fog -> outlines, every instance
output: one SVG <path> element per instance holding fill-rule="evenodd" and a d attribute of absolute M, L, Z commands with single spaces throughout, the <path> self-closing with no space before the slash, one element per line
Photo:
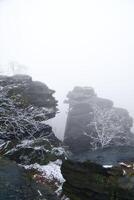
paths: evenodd
<path fill-rule="evenodd" d="M 134 28 L 133 24 L 134 20 L 134 2 L 131 0 L 83 0 L 24 0 L 0 0 L 0 65 L 6 67 L 12 61 L 16 61 L 28 67 L 28 72 L 36 80 L 42 81 L 56 91 L 56 97 L 59 102 L 59 107 L 60 113 L 52 122 L 57 135 L 62 139 L 65 125 L 67 107 L 63 103 L 69 90 L 72 90 L 74 86 L 92 86 L 99 96 L 113 100 L 116 106 L 126 108 L 134 117 L 134 108 L 133 104 L 134 100 L 134 44 Z"/>

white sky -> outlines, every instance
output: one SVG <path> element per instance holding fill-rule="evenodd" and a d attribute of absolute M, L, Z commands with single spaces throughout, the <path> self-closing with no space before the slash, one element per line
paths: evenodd
<path fill-rule="evenodd" d="M 43 81 L 51 88 L 56 90 L 56 95 L 59 101 L 60 109 L 63 110 L 63 105 L 62 103 L 68 91 L 77 85 L 91 86 L 94 87 L 99 96 L 111 99 L 114 101 L 116 106 L 120 106 L 128 109 L 130 113 L 134 116 L 134 108 L 133 104 L 134 100 L 134 0 L 0 0 L 0 65 L 6 65 L 11 61 L 17 61 L 21 64 L 27 65 L 31 74 L 35 79 Z M 58 124 L 56 128 L 60 135 L 63 131 L 63 114 L 57 118 L 56 124 Z"/>

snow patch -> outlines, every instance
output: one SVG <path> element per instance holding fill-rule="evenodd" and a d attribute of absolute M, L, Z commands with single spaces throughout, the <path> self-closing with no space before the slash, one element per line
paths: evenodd
<path fill-rule="evenodd" d="M 24 140 L 20 143 L 22 144 L 20 144 L 15 147 L 22 147 L 31 146 L 29 145 L 33 144 L 34 141 L 32 140 Z"/>
<path fill-rule="evenodd" d="M 112 168 L 114 166 L 112 165 L 103 165 L 104 168 Z"/>
<path fill-rule="evenodd" d="M 52 149 L 52 153 L 53 153 L 57 156 L 61 156 L 65 154 L 65 150 L 61 147 L 56 147 Z"/>
<path fill-rule="evenodd" d="M 127 173 L 124 169 L 123 171 L 123 174 L 124 176 L 128 174 Z"/>
<path fill-rule="evenodd" d="M 50 162 L 46 165 L 40 165 L 36 163 L 31 165 L 28 165 L 22 166 L 26 169 L 35 169 L 42 173 L 43 177 L 44 177 L 49 180 L 51 181 L 56 180 L 61 184 L 65 182 L 65 181 L 61 173 L 61 166 L 62 162 L 61 160 L 57 160 L 54 162 Z"/>
<path fill-rule="evenodd" d="M 131 168 L 132 166 L 122 162 L 118 164 L 121 164 L 119 165 L 126 167 L 127 168 Z"/>
<path fill-rule="evenodd" d="M 38 192 L 41 197 L 42 196 L 43 196 L 41 192 L 40 191 L 39 189 Z"/>

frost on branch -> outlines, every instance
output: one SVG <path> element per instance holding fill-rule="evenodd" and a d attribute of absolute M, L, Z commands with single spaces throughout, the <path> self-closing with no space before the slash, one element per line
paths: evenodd
<path fill-rule="evenodd" d="M 91 145 L 93 149 L 96 149 L 100 147 L 102 148 L 106 147 L 110 145 L 122 145 L 124 144 L 129 145 L 130 143 L 130 139 L 129 130 L 132 125 L 132 121 L 131 120 L 127 120 L 129 119 L 129 115 L 127 111 L 123 109 L 116 108 L 106 109 L 102 109 L 98 106 L 96 105 L 94 106 L 93 107 L 93 111 L 94 115 L 92 121 L 91 120 L 89 124 L 87 124 L 87 128 L 85 132 L 83 133 L 87 136 L 90 137 Z"/>
<path fill-rule="evenodd" d="M 52 131 L 51 127 L 45 124 L 47 120 L 54 117 L 57 111 L 57 102 L 53 96 L 54 91 L 49 89 L 45 84 L 36 81 L 32 81 L 31 77 L 22 75 L 11 76 L 13 77 L 4 76 L 0 76 L 0 138 L 0 153 L 20 163 L 30 164 L 38 161 L 40 164 L 41 162 L 46 163 L 52 160 L 56 160 L 57 158 L 56 154 L 51 151 L 55 148 L 59 147 L 60 143 Z"/>
<path fill-rule="evenodd" d="M 68 93 L 67 97 L 68 99 L 64 102 L 69 104 L 69 110 L 66 127 L 65 133 L 64 142 L 73 152 L 78 153 L 89 150 L 93 149 L 102 148 L 115 145 L 115 146 L 122 145 L 129 145 L 133 140 L 134 136 L 131 132 L 132 124 L 133 126 L 133 121 L 129 114 L 125 109 L 113 107 L 113 102 L 107 99 L 98 98 L 94 91 L 92 87 L 75 87 L 73 91 Z"/>

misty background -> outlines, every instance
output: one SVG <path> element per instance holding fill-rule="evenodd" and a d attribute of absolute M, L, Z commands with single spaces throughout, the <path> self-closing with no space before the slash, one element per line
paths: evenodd
<path fill-rule="evenodd" d="M 23 66 L 27 66 L 27 73 L 32 75 L 33 79 L 41 81 L 47 84 L 49 88 L 56 90 L 55 96 L 59 103 L 60 114 L 54 119 L 51 122 L 58 137 L 62 139 L 64 130 L 67 113 L 67 106 L 63 103 L 68 92 L 75 86 L 89 86 L 93 87 L 99 96 L 110 99 L 114 101 L 115 106 L 126 108 L 134 118 L 134 108 L 133 104 L 134 100 L 134 11 L 134 4 L 133 0 L 77 0 L 4 0 L 0 0 L 0 66 L 6 70 L 11 62 L 17 62 Z"/>

